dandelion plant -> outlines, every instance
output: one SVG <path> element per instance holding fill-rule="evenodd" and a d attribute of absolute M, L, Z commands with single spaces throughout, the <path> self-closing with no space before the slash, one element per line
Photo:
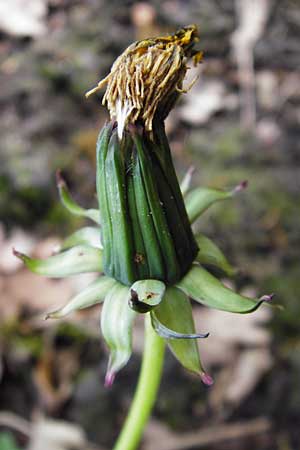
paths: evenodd
<path fill-rule="evenodd" d="M 109 109 L 110 119 L 101 130 L 96 144 L 97 164 L 96 170 L 98 209 L 85 209 L 74 202 L 62 177 L 58 173 L 57 182 L 61 200 L 70 213 L 90 219 L 95 225 L 78 230 L 63 242 L 60 252 L 44 260 L 33 259 L 19 252 L 14 252 L 32 272 L 51 277 L 65 277 L 86 272 L 98 272 L 98 278 L 61 308 L 48 314 L 48 318 L 61 318 L 74 311 L 102 302 L 101 330 L 110 353 L 105 381 L 105 386 L 111 386 L 118 371 L 126 365 L 132 353 L 132 329 L 137 313 L 145 316 L 145 344 L 141 371 L 135 396 L 127 419 L 114 450 L 136 450 L 155 399 L 161 376 L 165 348 L 166 344 L 180 363 L 188 370 L 197 374 L 205 385 L 212 385 L 213 379 L 205 370 L 200 359 L 197 339 L 205 339 L 209 335 L 195 330 L 192 312 L 191 300 L 210 307 L 234 313 L 249 313 L 255 311 L 262 302 L 270 300 L 272 296 L 266 295 L 259 298 L 248 298 L 229 289 L 207 270 L 206 265 L 217 267 L 230 277 L 234 270 L 220 249 L 204 233 L 194 234 L 191 225 L 214 203 L 229 199 L 246 186 L 245 181 L 230 191 L 199 187 L 194 189 L 189 188 L 190 173 L 179 186 L 173 163 L 164 122 L 180 95 L 186 91 L 182 85 L 191 59 L 196 66 L 201 60 L 203 54 L 194 48 L 199 39 L 196 26 L 192 25 L 181 29 L 173 35 L 151 38 L 133 43 L 118 57 L 107 76 L 85 95 L 89 96 L 106 87 L 102 103 Z"/>

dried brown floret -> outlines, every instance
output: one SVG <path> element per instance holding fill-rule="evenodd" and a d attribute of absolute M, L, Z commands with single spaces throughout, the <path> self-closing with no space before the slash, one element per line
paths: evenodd
<path fill-rule="evenodd" d="M 163 120 L 166 117 L 180 93 L 187 91 L 182 88 L 182 83 L 188 68 L 186 60 L 192 56 L 195 66 L 202 58 L 202 53 L 193 49 L 195 43 L 199 41 L 197 28 L 194 24 L 183 28 L 173 35 L 148 39 L 136 42 L 129 46 L 118 58 L 113 65 L 109 74 L 94 88 L 87 93 L 86 97 L 106 86 L 106 91 L 102 101 L 103 105 L 107 105 L 112 119 L 116 118 L 118 122 L 119 135 L 122 135 L 122 131 L 126 123 L 142 122 L 148 131 L 152 131 L 152 125 L 155 114 L 159 113 Z"/>

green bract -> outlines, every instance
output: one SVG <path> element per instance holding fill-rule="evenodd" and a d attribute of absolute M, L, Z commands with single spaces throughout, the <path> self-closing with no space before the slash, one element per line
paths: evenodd
<path fill-rule="evenodd" d="M 158 331 L 162 337 L 166 338 L 169 346 L 172 352 L 185 368 L 198 374 L 203 377 L 205 373 L 201 364 L 197 343 L 195 339 L 206 337 L 208 335 L 196 334 L 195 330 L 190 301 L 188 297 L 183 292 L 176 288 L 171 287 L 167 289 L 165 297 L 161 303 L 152 313 L 152 322 L 156 331 Z"/>
<path fill-rule="evenodd" d="M 32 272 L 49 277 L 60 278 L 82 273 L 95 272 L 102 272 L 102 251 L 94 247 L 86 245 L 77 245 L 58 254 L 52 256 L 45 260 L 35 259 L 31 258 L 24 254 L 15 250 L 14 251 L 15 256 L 19 257 Z"/>
<path fill-rule="evenodd" d="M 102 276 L 93 282 L 77 295 L 63 307 L 58 310 L 51 312 L 47 314 L 46 318 L 61 318 L 65 316 L 74 311 L 78 310 L 103 302 L 105 297 L 109 292 L 117 283 L 114 279 L 104 276 Z"/>
<path fill-rule="evenodd" d="M 117 282 L 112 289 L 107 294 L 105 298 L 101 318 L 101 328 L 103 336 L 110 350 L 110 354 L 105 382 L 107 386 L 111 385 L 113 383 L 116 372 L 122 368 L 128 361 L 132 352 L 132 331 L 133 321 L 137 313 L 131 309 L 128 304 L 129 288 Z"/>
<path fill-rule="evenodd" d="M 89 245 L 98 248 L 103 248 L 102 245 L 100 235 L 100 227 L 85 227 L 80 229 L 72 234 L 64 240 L 61 246 L 61 250 L 65 250 L 74 246 L 79 245 Z"/>
<path fill-rule="evenodd" d="M 202 264 L 205 264 L 217 267 L 223 271 L 229 276 L 233 276 L 235 273 L 235 271 L 223 253 L 214 242 L 202 233 L 197 233 L 196 238 L 199 247 L 199 251 L 196 257 L 196 261 Z"/>

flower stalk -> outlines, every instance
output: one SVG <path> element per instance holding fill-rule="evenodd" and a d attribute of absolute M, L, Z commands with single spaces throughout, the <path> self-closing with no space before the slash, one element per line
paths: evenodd
<path fill-rule="evenodd" d="M 145 339 L 142 364 L 136 391 L 127 417 L 113 450 L 135 450 L 139 443 L 145 426 L 151 413 L 157 394 L 160 383 L 163 366 L 165 347 L 165 341 L 152 329 L 150 314 L 148 313 L 145 318 Z"/>

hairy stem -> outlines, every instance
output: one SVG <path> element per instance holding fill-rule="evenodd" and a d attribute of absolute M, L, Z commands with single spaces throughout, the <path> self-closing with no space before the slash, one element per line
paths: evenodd
<path fill-rule="evenodd" d="M 135 450 L 139 444 L 143 431 L 148 419 L 155 401 L 160 382 L 164 357 L 165 343 L 163 339 L 156 334 L 152 327 L 150 317 L 150 312 L 145 316 L 145 343 L 141 370 L 135 395 L 128 415 L 118 439 L 113 450 Z"/>

